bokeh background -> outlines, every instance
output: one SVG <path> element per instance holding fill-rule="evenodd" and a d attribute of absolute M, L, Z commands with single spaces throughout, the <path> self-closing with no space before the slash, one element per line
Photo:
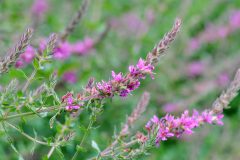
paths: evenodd
<path fill-rule="evenodd" d="M 119 131 L 122 124 L 135 106 L 144 90 L 150 92 L 151 99 L 146 111 L 138 122 L 133 132 L 143 129 L 145 124 L 151 116 L 155 114 L 160 116 L 166 114 L 166 112 L 178 115 L 186 109 L 196 109 L 201 110 L 211 107 L 211 105 L 223 89 L 227 87 L 240 63 L 240 0 L 234 0 L 160 0 L 153 0 L 149 1 L 143 0 L 91 0 L 84 17 L 74 32 L 67 40 L 71 43 L 82 41 L 88 37 L 96 39 L 109 23 L 111 27 L 106 36 L 98 44 L 87 51 L 84 55 L 72 54 L 63 60 L 56 59 L 47 67 L 56 69 L 58 76 L 58 84 L 56 89 L 60 97 L 68 91 L 80 92 L 90 77 L 95 77 L 95 81 L 109 80 L 111 71 L 126 73 L 130 64 L 135 64 L 140 57 L 145 57 L 146 55 L 171 27 L 176 17 L 182 18 L 182 26 L 181 31 L 176 39 L 160 62 L 155 71 L 156 75 L 154 81 L 149 77 L 141 83 L 141 87 L 130 96 L 124 99 L 116 97 L 111 101 L 107 101 L 104 112 L 97 121 L 96 128 L 91 133 L 86 146 L 87 152 L 81 154 L 83 160 L 97 154 L 91 147 L 91 139 L 97 142 L 100 148 L 104 149 L 110 142 L 115 130 Z M 224 126 L 205 126 L 196 130 L 193 135 L 171 140 L 161 143 L 159 148 L 152 150 L 149 155 L 140 159 L 158 159 L 165 160 L 176 159 L 181 160 L 194 159 L 203 160 L 207 159 L 226 160 L 233 160 L 240 159 L 239 149 L 240 145 L 240 112 L 239 108 L 240 102 L 240 95 L 232 101 L 230 110 L 224 111 Z M 46 5 L 42 15 L 38 16 L 33 13 L 33 0 L 0 0 L 0 54 L 4 55 L 26 28 L 32 25 L 35 29 L 32 45 L 38 46 L 40 41 L 53 33 L 61 33 L 64 29 L 80 6 L 81 0 L 46 0 Z M 21 125 L 25 132 L 34 135 L 34 130 L 41 137 L 53 137 L 56 131 L 49 128 L 50 115 L 42 119 L 36 116 L 31 116 L 21 120 L 14 120 L 15 124 Z M 9 134 L 13 136 L 16 148 L 27 159 L 39 159 L 49 151 L 48 147 L 37 145 L 30 142 L 15 131 L 9 130 Z M 1 130 L 0 135 L 0 159 L 18 159 L 18 155 L 9 146 L 6 135 Z M 73 155 L 77 142 L 73 141 L 61 149 L 67 160 Z M 4 88 L 10 78 L 16 78 L 14 74 L 9 76 L 1 77 L 0 85 Z M 30 74 L 33 68 L 31 64 L 22 66 L 26 74 Z M 83 114 L 80 118 L 82 125 L 88 122 L 88 114 Z M 58 153 L 54 153 L 51 159 L 59 159 Z M 76 129 L 77 138 L 81 136 L 81 130 Z M 34 88 L 40 84 L 41 80 L 34 85 L 30 87 Z M 42 77 L 48 73 L 41 73 Z"/>

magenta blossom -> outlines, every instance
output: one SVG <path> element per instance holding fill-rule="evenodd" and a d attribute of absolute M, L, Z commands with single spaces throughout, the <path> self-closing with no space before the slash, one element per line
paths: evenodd
<path fill-rule="evenodd" d="M 140 83 L 139 79 L 144 79 L 148 73 L 153 79 L 153 72 L 152 72 L 154 68 L 151 64 L 147 64 L 145 60 L 140 59 L 137 64 L 136 66 L 131 65 L 129 68 L 129 73 L 125 76 L 122 75 L 122 73 L 116 74 L 113 70 L 112 73 L 112 80 L 105 82 L 97 83 L 97 89 L 100 93 L 99 97 L 101 98 L 106 97 L 111 97 L 117 94 L 122 97 L 124 97 L 128 96 L 131 92 L 132 91 L 139 87 Z"/>
<path fill-rule="evenodd" d="M 186 110 L 180 117 L 176 118 L 173 116 L 168 114 L 164 117 L 160 119 L 156 116 L 154 115 L 149 122 L 145 126 L 149 134 L 156 134 L 155 144 L 156 143 L 157 147 L 161 141 L 165 141 L 170 137 L 174 137 L 174 136 L 178 138 L 183 134 L 191 134 L 193 133 L 193 129 L 200 126 L 201 125 L 206 123 L 210 124 L 214 123 L 218 125 L 223 125 L 222 118 L 224 117 L 223 114 L 214 115 L 212 111 L 206 111 L 208 110 L 203 111 L 200 115 L 195 109 L 191 116 L 189 115 L 189 111 Z"/>
<path fill-rule="evenodd" d="M 179 110 L 180 106 L 178 104 L 174 103 L 167 103 L 163 105 L 163 111 L 169 113 L 174 112 Z"/>
<path fill-rule="evenodd" d="M 85 55 L 93 48 L 94 44 L 94 42 L 91 38 L 87 37 L 82 41 L 76 42 L 76 43 L 72 45 L 72 51 L 77 54 L 81 55 Z"/>
<path fill-rule="evenodd" d="M 20 59 L 18 60 L 17 61 L 15 65 L 16 68 L 20 68 L 24 67 L 24 62 Z"/>
<path fill-rule="evenodd" d="M 201 42 L 198 38 L 194 38 L 190 40 L 188 47 L 188 53 L 191 53 L 195 51 L 201 47 Z"/>
<path fill-rule="evenodd" d="M 66 103 L 66 107 L 64 108 L 68 111 L 72 111 L 77 110 L 83 105 L 78 104 L 74 104 L 73 94 L 72 93 L 68 93 L 62 97 L 62 102 L 65 102 Z"/>
<path fill-rule="evenodd" d="M 229 84 L 230 80 L 230 78 L 228 74 L 226 73 L 222 73 L 218 76 L 217 81 L 217 82 L 220 86 L 224 87 Z"/>
<path fill-rule="evenodd" d="M 121 82 L 123 80 L 122 73 L 116 74 L 113 70 L 112 72 L 112 76 L 113 80 L 115 80 L 117 82 Z"/>
<path fill-rule="evenodd" d="M 72 49 L 72 45 L 70 43 L 66 42 L 61 42 L 58 46 L 58 47 L 54 49 L 53 54 L 54 52 L 54 57 L 57 59 L 63 60 L 69 58 L 70 54 L 71 56 Z"/>
<path fill-rule="evenodd" d="M 28 46 L 25 51 L 25 52 L 20 55 L 20 57 L 23 61 L 27 63 L 31 63 L 35 56 L 35 50 L 32 46 Z"/>
<path fill-rule="evenodd" d="M 35 49 L 31 46 L 30 45 L 28 46 L 27 47 L 24 53 L 21 54 L 18 60 L 15 65 L 16 68 L 20 68 L 27 64 L 31 63 L 35 56 Z"/>
<path fill-rule="evenodd" d="M 32 6 L 31 10 L 34 15 L 38 17 L 42 17 L 44 13 L 45 14 L 47 12 L 48 8 L 48 4 L 47 0 L 35 0 Z"/>
<path fill-rule="evenodd" d="M 73 84 L 77 82 L 77 77 L 76 72 L 72 71 L 69 71 L 64 73 L 62 78 L 63 80 L 64 81 L 68 83 Z"/>
<path fill-rule="evenodd" d="M 229 23 L 231 28 L 234 30 L 240 28 L 240 11 L 238 10 L 236 11 L 234 11 L 231 15 L 229 19 Z"/>
<path fill-rule="evenodd" d="M 204 63 L 200 61 L 195 61 L 191 63 L 187 66 L 187 72 L 188 76 L 193 77 L 199 76 L 204 72 L 205 68 Z"/>

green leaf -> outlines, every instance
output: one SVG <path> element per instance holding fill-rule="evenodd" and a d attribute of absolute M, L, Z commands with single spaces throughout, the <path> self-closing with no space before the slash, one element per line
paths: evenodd
<path fill-rule="evenodd" d="M 56 119 L 56 117 L 59 113 L 59 110 L 49 121 L 50 128 L 53 128 L 54 123 Z"/>
<path fill-rule="evenodd" d="M 44 155 L 42 158 L 42 160 L 49 160 L 47 156 L 48 155 Z"/>
<path fill-rule="evenodd" d="M 28 79 L 28 78 L 24 72 L 23 70 L 19 69 L 10 69 L 9 74 L 11 77 L 11 78 L 24 79 Z"/>
<path fill-rule="evenodd" d="M 33 65 L 36 70 L 39 70 L 40 67 L 39 62 L 36 58 L 33 60 Z"/>
<path fill-rule="evenodd" d="M 87 151 L 84 147 L 77 145 L 76 149 L 80 152 L 86 152 Z"/>
<path fill-rule="evenodd" d="M 92 144 L 91 142 L 92 147 L 98 151 L 99 154 L 101 152 L 99 148 L 97 143 L 93 140 L 92 139 Z"/>
<path fill-rule="evenodd" d="M 65 159 L 64 158 L 64 155 L 59 147 L 56 148 L 57 153 L 61 160 Z"/>

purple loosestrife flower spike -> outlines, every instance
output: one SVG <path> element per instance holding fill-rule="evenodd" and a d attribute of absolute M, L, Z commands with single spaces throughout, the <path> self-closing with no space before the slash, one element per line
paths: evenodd
<path fill-rule="evenodd" d="M 158 63 L 159 59 L 163 54 L 167 48 L 168 48 L 170 44 L 175 38 L 177 33 L 179 32 L 181 24 L 181 21 L 178 17 L 175 21 L 175 23 L 173 27 L 169 32 L 165 34 L 163 38 L 154 48 L 147 56 L 147 58 L 146 58 L 148 63 L 151 64 L 156 65 Z"/>
<path fill-rule="evenodd" d="M 156 133 L 155 142 L 157 146 L 158 146 L 161 141 L 165 141 L 169 138 L 174 136 L 178 138 L 184 133 L 189 135 L 193 133 L 193 129 L 202 125 L 206 123 L 210 124 L 214 123 L 218 125 L 223 125 L 223 124 L 222 120 L 223 116 L 222 114 L 214 115 L 215 114 L 211 111 L 206 110 L 204 111 L 200 114 L 195 110 L 191 116 L 189 115 L 189 111 L 185 110 L 180 117 L 175 118 L 175 117 L 169 114 L 160 119 L 155 115 L 150 120 L 145 126 L 148 132 L 152 133 Z"/>
<path fill-rule="evenodd" d="M 6 56 L 3 60 L 0 60 L 0 74 L 3 73 L 7 72 L 11 66 L 15 64 L 18 59 L 21 53 L 22 54 L 24 52 L 29 43 L 32 36 L 33 30 L 31 29 L 27 29 L 26 31 L 21 37 L 19 41 L 14 48 L 14 50 L 12 51 L 7 55 Z"/>
<path fill-rule="evenodd" d="M 129 71 L 128 73 L 124 75 L 122 73 L 116 74 L 113 70 L 112 74 L 112 78 L 108 81 L 104 81 L 96 83 L 91 89 L 87 89 L 83 92 L 78 94 L 78 100 L 82 101 L 83 103 L 89 100 L 111 98 L 116 95 L 118 95 L 122 97 L 126 97 L 133 91 L 138 88 L 140 84 L 140 80 L 145 78 L 148 74 L 149 75 L 153 78 L 154 63 L 153 62 L 154 58 L 158 58 L 168 47 L 173 40 L 175 39 L 176 35 L 180 28 L 181 21 L 177 18 L 171 31 L 164 36 L 157 46 L 155 46 L 153 50 L 148 55 L 146 60 L 141 58 L 139 60 L 137 64 L 135 65 L 130 65 L 129 67 Z"/>

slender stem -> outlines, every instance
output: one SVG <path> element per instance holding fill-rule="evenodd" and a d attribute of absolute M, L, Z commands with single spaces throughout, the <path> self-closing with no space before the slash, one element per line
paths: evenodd
<path fill-rule="evenodd" d="M 80 148 L 83 143 L 87 135 L 93 124 L 93 120 L 92 119 L 89 123 L 89 124 L 86 131 L 83 136 L 83 137 L 79 145 Z M 71 160 L 76 160 L 76 159 L 78 155 L 80 150 L 78 149 L 77 149 L 74 155 Z"/>
<path fill-rule="evenodd" d="M 138 142 L 137 138 L 136 140 L 131 141 L 127 143 L 122 146 L 120 146 L 114 149 L 116 151 L 123 148 L 127 148 L 137 143 Z M 108 154 L 112 153 L 111 152 L 111 150 L 109 150 L 100 154 L 102 157 L 110 156 Z"/>
<path fill-rule="evenodd" d="M 55 143 L 55 144 L 59 143 L 60 140 L 64 133 L 67 128 L 67 127 L 68 126 L 64 125 L 59 136 L 58 137 Z M 57 146 L 58 145 L 53 145 L 55 146 L 52 146 L 47 155 L 48 159 L 49 159 Z"/>
<path fill-rule="evenodd" d="M 22 92 L 25 92 L 28 87 L 29 86 L 31 82 L 34 78 L 37 72 L 37 71 L 35 68 L 31 75 L 28 79 L 23 88 L 22 87 Z"/>
<path fill-rule="evenodd" d="M 52 106 L 54 107 L 50 107 L 45 109 L 36 110 L 35 112 L 27 112 L 18 114 L 12 115 L 5 117 L 1 117 L 0 119 L 0 123 L 1 121 L 5 121 L 7 120 L 16 118 L 21 117 L 32 115 L 36 114 L 37 113 L 47 112 L 61 109 L 64 109 L 64 107 L 60 106 Z"/>
<path fill-rule="evenodd" d="M 24 136 L 25 137 L 32 141 L 43 145 L 50 146 L 54 146 L 55 144 L 50 143 L 50 144 L 46 142 L 41 141 L 34 138 L 25 133 L 15 126 L 10 123 L 6 121 L 5 123 L 10 126 L 10 127 L 14 129 Z"/>

